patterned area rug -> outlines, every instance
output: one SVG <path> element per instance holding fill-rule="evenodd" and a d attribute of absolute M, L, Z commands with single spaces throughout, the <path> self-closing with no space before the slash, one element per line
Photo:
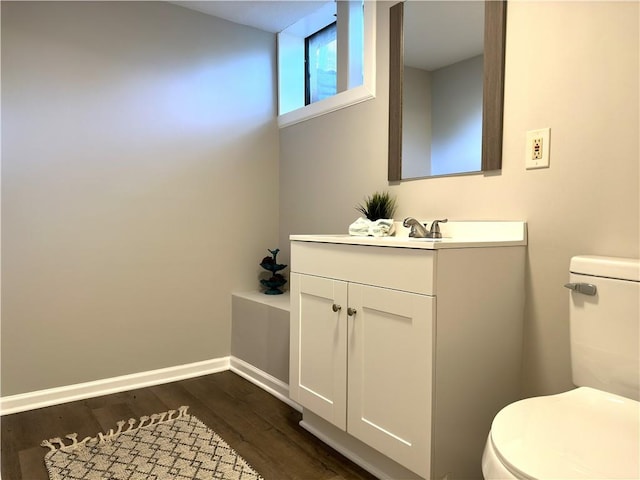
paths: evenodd
<path fill-rule="evenodd" d="M 182 407 L 177 411 L 173 410 L 160 414 L 142 417 L 138 422 L 134 419 L 117 423 L 118 429 L 105 434 L 99 433 L 97 438 L 87 437 L 81 441 L 77 441 L 77 433 L 65 436 L 73 443 L 67 445 L 60 437 L 43 441 L 41 446 L 51 448 L 45 456 L 45 463 L 51 480 L 205 480 L 217 479 L 224 480 L 263 480 L 261 476 L 220 437 L 195 417 L 187 414 L 188 407 Z"/>

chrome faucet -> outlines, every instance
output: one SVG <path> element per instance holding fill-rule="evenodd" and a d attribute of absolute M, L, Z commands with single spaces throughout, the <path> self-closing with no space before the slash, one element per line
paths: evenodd
<path fill-rule="evenodd" d="M 409 235 L 409 237 L 420 238 L 427 238 L 429 233 L 426 229 L 426 227 L 413 217 L 406 217 L 403 222 L 403 226 L 407 228 L 411 228 Z"/>
<path fill-rule="evenodd" d="M 441 223 L 446 223 L 449 219 L 434 220 L 428 232 L 426 228 L 426 224 L 424 225 L 414 218 L 412 217 L 406 217 L 403 222 L 403 226 L 407 228 L 411 228 L 409 235 L 409 237 L 418 238 L 433 238 L 437 239 L 442 238 L 439 225 Z"/>

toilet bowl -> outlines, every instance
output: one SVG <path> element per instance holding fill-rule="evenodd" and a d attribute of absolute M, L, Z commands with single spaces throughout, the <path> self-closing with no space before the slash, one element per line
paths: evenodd
<path fill-rule="evenodd" d="M 581 479 L 640 479 L 640 260 L 607 257 L 581 256 L 572 258 L 569 288 L 571 289 L 570 328 L 573 382 L 578 388 L 559 394 L 525 399 L 506 406 L 494 417 L 482 457 L 482 469 L 485 479 Z"/>
<path fill-rule="evenodd" d="M 506 479 L 640 479 L 640 402 L 620 396 L 588 387 L 580 387 L 574 390 L 551 396 L 530 398 L 508 405 L 494 418 L 482 461 L 482 467 L 485 478 Z"/>

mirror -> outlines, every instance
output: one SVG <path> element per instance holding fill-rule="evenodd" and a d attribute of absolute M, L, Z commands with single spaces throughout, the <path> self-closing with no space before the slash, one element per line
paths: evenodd
<path fill-rule="evenodd" d="M 390 14 L 389 115 L 389 140 L 388 181 L 395 181 L 436 176 L 484 172 L 501 169 L 505 35 L 506 31 L 506 1 L 466 2 L 429 1 L 407 1 L 391 6 Z M 427 57 L 419 59 L 425 51 L 429 51 L 428 45 L 436 48 Z M 467 23 L 450 24 L 456 16 Z M 449 60 L 441 58 L 449 50 L 453 51 Z M 465 37 L 465 43 L 450 36 Z M 433 38 L 427 39 L 427 32 Z"/>

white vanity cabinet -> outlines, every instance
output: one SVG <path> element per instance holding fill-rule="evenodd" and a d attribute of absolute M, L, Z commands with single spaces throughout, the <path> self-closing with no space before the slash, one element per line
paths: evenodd
<path fill-rule="evenodd" d="M 298 339 L 293 370 L 298 382 L 289 390 L 292 398 L 324 419 L 404 465 L 420 470 L 425 469 L 424 452 L 429 450 L 430 430 L 431 370 L 434 297 L 303 274 L 293 273 L 291 277 L 292 315 L 295 319 L 291 334 Z"/>
<path fill-rule="evenodd" d="M 291 253 L 290 397 L 303 407 L 303 422 L 313 433 L 322 430 L 320 437 L 356 461 L 377 475 L 406 479 L 402 469 L 421 478 L 468 477 L 480 472 L 480 459 L 490 421 L 497 410 L 517 397 L 522 327 L 524 248 L 520 245 L 448 248 L 442 243 L 329 237 L 292 236 Z M 399 465 L 399 470 L 387 469 L 384 462 Z"/>

